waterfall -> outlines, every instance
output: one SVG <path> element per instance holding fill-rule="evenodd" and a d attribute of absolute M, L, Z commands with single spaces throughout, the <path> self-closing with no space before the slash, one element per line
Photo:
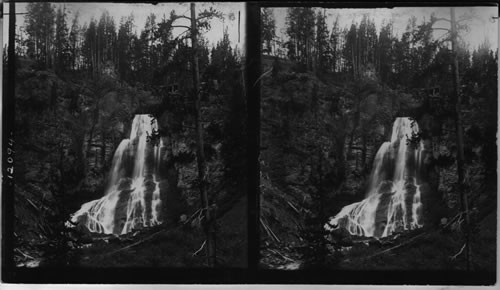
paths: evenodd
<path fill-rule="evenodd" d="M 381 145 L 375 157 L 366 195 L 363 200 L 346 206 L 325 225 L 325 229 L 329 230 L 341 227 L 346 229 L 350 234 L 377 238 L 389 236 L 394 233 L 418 228 L 423 226 L 422 221 L 422 209 L 419 173 L 421 167 L 424 145 L 422 141 L 417 146 L 408 144 L 408 140 L 414 134 L 419 133 L 418 124 L 405 117 L 396 119 L 393 125 L 391 139 Z"/>
<path fill-rule="evenodd" d="M 157 121 L 148 115 L 136 115 L 133 120 L 130 137 L 121 141 L 114 154 L 104 197 L 83 204 L 80 209 L 71 216 L 71 221 L 76 224 L 82 224 L 92 232 L 108 234 L 125 234 L 135 229 L 157 225 L 161 223 L 160 210 L 162 202 L 160 198 L 159 176 L 158 174 L 162 155 L 163 141 L 154 146 L 146 139 L 153 131 L 158 129 Z"/>

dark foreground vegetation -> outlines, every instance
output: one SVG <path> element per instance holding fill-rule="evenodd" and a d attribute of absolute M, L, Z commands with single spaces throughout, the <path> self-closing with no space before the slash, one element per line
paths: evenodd
<path fill-rule="evenodd" d="M 135 33 L 133 16 L 112 19 L 107 11 L 81 26 L 77 12 L 71 23 L 67 23 L 67 14 L 62 5 L 55 6 L 48 3 L 31 3 L 26 5 L 27 14 L 20 34 L 16 35 L 15 116 L 15 124 L 16 157 L 13 223 L 14 261 L 17 266 L 76 266 L 109 267 L 135 266 L 204 267 L 209 266 L 246 267 L 247 259 L 246 207 L 246 108 L 242 59 L 238 49 L 232 48 L 227 32 L 211 49 L 203 35 L 210 27 L 210 22 L 225 16 L 213 9 L 195 10 L 196 25 L 180 36 L 173 35 L 173 26 L 179 22 L 179 16 L 173 12 L 160 20 L 153 14 L 148 16 L 145 26 Z M 114 151 L 122 139 L 128 138 L 134 114 L 152 114 L 159 123 L 159 132 L 151 132 L 152 138 L 160 136 L 168 141 L 168 160 L 163 177 L 169 182 L 163 224 L 120 236 L 93 234 L 81 228 L 67 228 L 67 219 L 84 203 L 103 196 Z M 11 60 L 4 54 L 4 63 Z M 193 51 L 192 43 L 199 45 Z M 200 152 L 204 160 L 200 164 Z"/>
<path fill-rule="evenodd" d="M 334 21 L 332 30 L 327 29 L 325 13 L 311 8 L 288 8 L 286 27 L 287 41 L 278 42 L 272 10 L 265 8 L 262 15 L 263 66 L 260 164 L 261 168 L 261 212 L 260 222 L 262 267 L 287 269 L 306 268 L 427 270 L 465 270 L 495 272 L 496 263 L 497 175 L 496 170 L 497 150 L 496 143 L 497 121 L 497 55 L 486 39 L 479 47 L 470 47 L 457 37 L 468 22 L 466 17 L 437 41 L 432 37 L 438 18 L 428 17 L 426 22 L 418 23 L 415 18 L 410 18 L 405 32 L 398 36 L 391 34 L 393 23 L 387 23 L 377 31 L 374 23 L 367 14 L 361 21 L 345 28 Z M 425 226 L 420 229 L 380 239 L 356 237 L 343 233 L 331 233 L 324 230 L 323 225 L 344 206 L 363 199 L 375 155 L 381 144 L 389 139 L 395 117 L 409 117 L 417 121 L 421 130 L 420 138 L 432 152 L 432 156 L 424 162 L 429 179 L 427 193 L 423 197 Z"/>

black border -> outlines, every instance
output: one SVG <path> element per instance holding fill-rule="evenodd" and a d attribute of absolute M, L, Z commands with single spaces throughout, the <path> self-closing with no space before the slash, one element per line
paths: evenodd
<path fill-rule="evenodd" d="M 260 256 L 259 251 L 259 188 L 260 178 L 258 157 L 260 148 L 260 83 L 257 78 L 261 75 L 260 60 L 260 7 L 284 7 L 301 6 L 333 8 L 383 8 L 402 7 L 487 6 L 498 7 L 498 2 L 458 2 L 454 1 L 426 2 L 401 1 L 395 2 L 368 2 L 355 0 L 348 2 L 344 1 L 330 2 L 251 1 L 246 3 L 246 42 L 245 69 L 247 97 L 248 139 L 247 153 L 248 159 L 248 249 L 240 249 L 248 252 L 248 269 L 167 268 L 15 268 L 13 264 L 12 248 L 13 212 L 13 184 L 6 181 L 6 151 L 8 139 L 14 130 L 15 111 L 14 111 L 15 65 L 8 65 L 8 73 L 4 75 L 4 85 L 2 128 L 2 140 L 4 149 L 2 153 L 3 170 L 2 191 L 2 282 L 17 283 L 109 283 L 156 284 L 166 283 L 173 284 L 199 283 L 214 284 L 240 283 L 257 284 L 371 284 L 392 285 L 408 284 L 459 285 L 491 285 L 496 283 L 496 272 L 432 271 L 357 271 L 335 270 L 299 270 L 293 271 L 259 269 Z M 52 2 L 90 2 L 146 3 L 171 2 L 175 1 L 61 1 L 57 0 Z M 31 2 L 15 0 L 6 2 Z"/>
<path fill-rule="evenodd" d="M 260 175 L 259 153 L 260 149 L 260 83 L 258 79 L 261 73 L 260 40 L 260 7 L 254 3 L 247 3 L 246 8 L 246 64 L 245 62 L 246 69 L 247 83 L 246 88 L 247 92 L 248 128 L 248 165 L 248 208 L 249 212 L 248 219 L 248 257 L 250 280 L 255 283 L 258 279 L 256 272 L 260 259 L 259 211 L 260 207 L 259 195 Z"/>
<path fill-rule="evenodd" d="M 6 147 L 15 150 L 15 144 L 9 145 L 9 141 L 13 138 L 15 130 L 15 77 L 16 69 L 15 62 L 16 62 L 13 43 L 13 38 L 8 40 L 9 46 L 8 53 L 7 73 L 3 74 L 2 87 L 2 178 L 2 252 L 2 280 L 5 275 L 5 269 L 14 267 L 13 256 L 13 252 L 6 249 L 13 249 L 13 227 L 14 191 L 14 180 L 9 178 L 7 161 L 9 157 L 14 158 L 13 167 L 15 164 L 15 154 L 8 156 Z M 16 25 L 16 18 L 9 18 L 9 23 L 2 23 L 9 26 L 10 32 L 10 25 Z M 13 8 L 9 7 L 10 12 L 4 11 L 2 6 L 3 13 L 13 13 Z M 2 14 L 2 21 L 5 19 Z"/>

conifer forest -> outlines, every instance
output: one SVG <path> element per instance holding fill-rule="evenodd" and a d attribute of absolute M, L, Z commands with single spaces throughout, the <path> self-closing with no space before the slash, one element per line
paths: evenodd
<path fill-rule="evenodd" d="M 483 33 L 489 23 L 497 21 L 486 17 L 489 8 L 453 8 L 337 9 L 293 7 L 291 8 L 261 8 L 261 46 L 262 55 L 260 177 L 260 267 L 270 269 L 423 270 L 494 271 L 496 263 L 497 193 L 497 71 L 498 67 L 497 36 Z"/>
<path fill-rule="evenodd" d="M 298 4 L 251 2 L 135 3 L 25 2 L 10 1 L 3 4 L 2 131 L 2 274 L 10 281 L 35 283 L 39 276 L 22 276 L 39 270 L 48 272 L 43 281 L 111 281 L 167 282 L 250 283 L 357 283 L 369 271 L 394 272 L 393 279 L 421 271 L 448 274 L 459 282 L 478 275 L 470 284 L 489 284 L 497 273 L 498 41 L 498 6 L 416 6 L 380 4 L 378 8 L 344 3 Z M 376 283 L 391 284 L 390 276 L 376 274 Z M 115 280 L 107 274 L 109 269 L 121 271 Z M 431 280 L 422 274 L 419 284 L 433 284 Z"/>
<path fill-rule="evenodd" d="M 50 3 L 49 2 L 16 3 L 17 18 L 15 40 L 15 170 L 13 231 L 14 261 L 17 267 L 70 266 L 85 267 L 246 267 L 247 230 L 246 225 L 247 202 L 246 185 L 246 100 L 244 85 L 243 53 L 244 27 L 238 27 L 244 6 L 240 4 L 168 3 L 156 7 L 149 4 Z M 10 62 L 5 48 L 3 62 Z"/>

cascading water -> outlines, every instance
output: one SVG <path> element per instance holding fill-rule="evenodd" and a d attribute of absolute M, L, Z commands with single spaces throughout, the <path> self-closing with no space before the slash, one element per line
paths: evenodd
<path fill-rule="evenodd" d="M 345 206 L 337 215 L 331 218 L 325 226 L 327 230 L 340 227 L 345 228 L 350 234 L 369 237 L 386 237 L 398 232 L 415 229 L 423 226 L 422 219 L 422 208 L 420 186 L 421 182 L 419 172 L 421 167 L 424 145 L 422 141 L 416 146 L 408 144 L 408 139 L 419 132 L 418 124 L 405 117 L 396 119 L 393 125 L 391 141 L 383 143 L 377 153 L 374 162 L 369 182 L 366 198 L 359 202 Z"/>
<path fill-rule="evenodd" d="M 161 224 L 160 209 L 161 205 L 158 172 L 160 164 L 163 145 L 162 139 L 155 147 L 147 141 L 148 134 L 158 129 L 157 121 L 147 115 L 135 115 L 133 122 L 129 139 L 123 139 L 115 151 L 105 193 L 101 199 L 91 201 L 82 205 L 80 209 L 72 215 L 71 221 L 76 224 L 82 224 L 92 232 L 108 234 L 125 234 L 135 229 Z"/>

